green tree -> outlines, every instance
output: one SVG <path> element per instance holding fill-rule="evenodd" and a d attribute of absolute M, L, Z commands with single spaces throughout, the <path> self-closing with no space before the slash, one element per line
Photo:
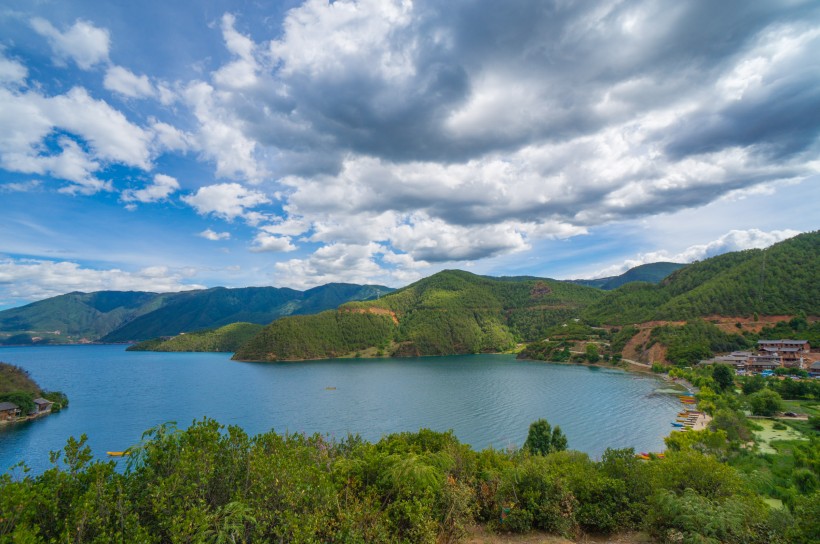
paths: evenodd
<path fill-rule="evenodd" d="M 782 398 L 778 393 L 769 389 L 765 389 L 750 396 L 749 401 L 754 415 L 771 416 L 782 410 Z"/>
<path fill-rule="evenodd" d="M 734 372 L 728 365 L 716 364 L 712 370 L 712 376 L 719 389 L 722 391 L 728 391 L 734 388 Z"/>
<path fill-rule="evenodd" d="M 524 449 L 536 455 L 546 455 L 554 452 L 566 450 L 568 445 L 567 439 L 559 426 L 552 427 L 545 419 L 540 419 L 530 424 L 528 435 L 524 445 Z"/>
<path fill-rule="evenodd" d="M 745 395 L 750 395 L 765 388 L 766 384 L 766 381 L 764 377 L 758 374 L 748 378 L 744 381 L 742 386 L 742 390 Z"/>
<path fill-rule="evenodd" d="M 600 357 L 598 347 L 596 344 L 591 343 L 586 345 L 585 352 L 586 350 L 586 356 L 587 360 L 591 363 L 595 363 L 599 361 Z"/>

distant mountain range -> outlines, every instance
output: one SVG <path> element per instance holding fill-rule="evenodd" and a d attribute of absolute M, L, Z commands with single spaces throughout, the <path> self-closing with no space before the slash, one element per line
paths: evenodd
<path fill-rule="evenodd" d="M 613 290 L 628 283 L 639 282 L 659 283 L 672 273 L 688 265 L 685 264 L 669 262 L 658 262 L 645 264 L 632 268 L 620 275 L 595 279 L 588 279 L 568 280 L 574 283 L 604 290 Z"/>
<path fill-rule="evenodd" d="M 441 272 L 396 291 L 380 286 L 330 284 L 305 291 L 269 287 L 234 289 L 219 288 L 171 294 L 124 292 L 71 293 L 0 313 L 0 343 L 31 343 L 34 336 L 56 341 L 96 340 L 118 342 L 167 337 L 136 348 L 175 351 L 235 351 L 239 360 L 293 360 L 356 355 L 437 355 L 507 350 L 517 343 L 540 339 L 548 328 L 575 320 L 591 325 L 624 325 L 664 320 L 677 321 L 709 316 L 798 315 L 817 316 L 820 311 L 820 231 L 800 235 L 765 249 L 729 253 L 684 266 L 674 263 L 654 263 L 637 267 L 617 277 L 594 280 L 561 281 L 528 277 L 492 278 L 455 270 Z"/>
<path fill-rule="evenodd" d="M 239 322 L 266 324 L 282 316 L 312 313 L 336 307 L 344 302 L 371 299 L 389 293 L 394 289 L 382 286 L 334 283 L 303 291 L 275 287 L 224 288 L 168 293 L 102 291 L 91 293 L 70 293 L 0 312 L 0 343 L 13 344 L 31 343 L 37 339 L 58 343 L 84 341 L 123 342 L 167 336 Z"/>

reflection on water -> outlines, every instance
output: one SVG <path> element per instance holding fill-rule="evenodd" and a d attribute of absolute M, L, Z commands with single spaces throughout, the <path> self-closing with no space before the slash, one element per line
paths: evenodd
<path fill-rule="evenodd" d="M 124 352 L 124 346 L 56 346 L 50 347 L 0 348 L 0 360 L 26 368 L 43 388 L 65 391 L 72 403 L 63 413 L 0 431 L 0 472 L 22 459 L 38 473 L 48 467 L 48 451 L 62 448 L 67 437 L 87 433 L 93 452 L 100 457 L 108 450 L 122 450 L 138 442 L 144 430 L 171 420 L 183 428 L 206 415 L 226 425 L 239 425 L 252 435 L 270 430 L 327 434 L 338 438 L 354 432 L 371 441 L 391 432 L 414 431 L 424 427 L 442 431 L 452 429 L 460 440 L 476 448 L 521 446 L 531 422 L 542 417 L 563 428 L 571 447 L 599 457 L 606 447 L 633 447 L 638 451 L 659 450 L 680 405 L 674 395 L 656 393 L 664 384 L 651 377 L 638 376 L 613 369 L 519 361 L 508 355 L 476 355 L 434 358 L 322 361 L 299 363 L 260 364 L 232 362 L 227 354 Z"/>

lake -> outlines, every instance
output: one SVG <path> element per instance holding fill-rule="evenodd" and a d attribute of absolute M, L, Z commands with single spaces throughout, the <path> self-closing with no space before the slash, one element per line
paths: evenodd
<path fill-rule="evenodd" d="M 571 447 L 598 458 L 607 447 L 633 447 L 638 451 L 659 451 L 681 406 L 676 396 L 662 392 L 665 384 L 656 378 L 611 369 L 517 360 L 511 355 L 478 355 L 405 359 L 354 359 L 292 363 L 242 363 L 229 360 L 231 354 L 126 352 L 123 345 L 0 347 L 0 360 L 25 368 L 44 389 L 64 391 L 71 400 L 68 410 L 33 422 L 0 428 L 0 474 L 22 459 L 37 474 L 49 467 L 48 451 L 62 449 L 68 437 L 86 434 L 94 455 L 104 458 L 106 450 L 123 450 L 139 441 L 144 430 L 172 420 L 182 428 L 207 415 L 225 425 L 239 425 L 251 435 L 268 431 L 318 433 L 340 438 L 354 432 L 373 442 L 386 434 L 425 427 L 440 431 L 452 429 L 460 440 L 476 448 L 521 446 L 526 437 L 529 424 L 540 417 L 561 426 Z"/>

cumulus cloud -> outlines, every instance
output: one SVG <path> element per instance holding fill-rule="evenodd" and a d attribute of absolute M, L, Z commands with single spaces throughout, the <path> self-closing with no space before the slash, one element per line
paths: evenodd
<path fill-rule="evenodd" d="M 97 270 L 83 267 L 75 262 L 20 259 L 7 259 L 0 259 L 0 297 L 30 300 L 38 300 L 73 291 L 89 292 L 103 290 L 134 290 L 160 292 L 176 292 L 185 290 L 205 288 L 201 285 L 188 283 L 190 272 L 173 270 L 163 266 L 149 267 L 133 272 L 124 271 L 119 269 Z"/>
<path fill-rule="evenodd" d="M 89 70 L 95 65 L 108 59 L 110 41 L 108 29 L 98 28 L 88 21 L 78 20 L 69 28 L 62 33 L 45 19 L 35 18 L 30 21 L 32 28 L 39 34 L 46 37 L 58 62 L 62 62 L 71 59 L 83 70 Z"/>
<path fill-rule="evenodd" d="M 383 251 L 382 247 L 377 244 L 356 245 L 346 244 L 331 244 L 321 248 L 305 259 L 294 259 L 274 264 L 276 284 L 288 286 L 298 289 L 304 289 L 332 282 L 344 282 L 365 284 L 383 276 L 385 272 L 374 260 L 375 255 Z"/>
<path fill-rule="evenodd" d="M 91 193 L 110 189 L 110 182 L 97 179 L 95 175 L 104 162 L 114 162 L 145 169 L 151 168 L 151 133 L 132 123 L 120 112 L 103 101 L 92 98 L 84 88 L 75 87 L 65 94 L 49 97 L 35 91 L 21 92 L 0 88 L 0 125 L 7 127 L 0 135 L 0 166 L 7 170 L 24 173 L 47 174 L 73 182 L 65 189 L 69 192 Z M 43 144 L 57 130 L 68 134 L 55 139 L 57 151 L 49 153 Z"/>
<path fill-rule="evenodd" d="M 237 217 L 241 217 L 253 224 L 257 223 L 260 219 L 259 215 L 254 214 L 251 209 L 262 204 L 269 203 L 270 199 L 263 193 L 248 189 L 237 183 L 223 183 L 202 187 L 193 194 L 183 196 L 182 200 L 195 209 L 199 214 L 204 215 L 212 214 L 218 217 L 231 221 Z"/>
<path fill-rule="evenodd" d="M 122 66 L 110 66 L 106 72 L 103 83 L 104 87 L 109 90 L 116 92 L 130 98 L 145 98 L 154 96 L 156 92 L 147 75 L 138 76 Z"/>
<path fill-rule="evenodd" d="M 130 203 L 136 202 L 147 203 L 156 202 L 167 199 L 170 195 L 179 190 L 180 186 L 177 180 L 173 177 L 162 174 L 156 174 L 153 179 L 153 182 L 142 189 L 136 190 L 131 189 L 123 191 L 120 198 L 123 202 Z"/>
<path fill-rule="evenodd" d="M 286 236 L 279 236 L 268 234 L 264 232 L 260 232 L 256 236 L 250 250 L 257 253 L 262 252 L 288 252 L 296 250 L 298 248 L 291 243 L 291 239 Z"/>
<path fill-rule="evenodd" d="M 0 85 L 4 84 L 19 83 L 24 81 L 28 73 L 27 67 L 15 60 L 6 58 L 2 53 L 4 52 L 0 48 Z"/>
<path fill-rule="evenodd" d="M 490 5 L 364 0 L 333 2 L 309 1 L 287 12 L 280 37 L 264 43 L 237 31 L 235 15 L 226 14 L 221 21 L 223 40 L 233 58 L 204 81 L 190 83 L 184 94 L 199 122 L 196 145 L 216 162 L 218 175 L 260 182 L 269 174 L 277 177 L 285 212 L 278 225 L 261 232 L 274 236 L 298 236 L 333 247 L 367 247 L 374 242 L 410 259 L 429 263 L 476 260 L 529 249 L 533 239 L 570 237 L 585 233 L 593 226 L 698 206 L 776 180 L 801 180 L 820 171 L 809 150 L 820 151 L 815 115 L 820 115 L 820 81 L 815 70 L 799 68 L 814 65 L 819 32 L 805 21 L 820 17 L 820 9 L 809 5 L 683 4 L 671 9 L 644 0 L 616 3 L 555 4 L 549 9 L 523 0 Z M 721 21 L 730 16 L 745 21 L 730 37 Z"/>
<path fill-rule="evenodd" d="M 229 240 L 231 236 L 229 232 L 216 232 L 211 229 L 207 229 L 198 234 L 199 236 L 212 241 Z"/>
<path fill-rule="evenodd" d="M 608 277 L 618 275 L 636 266 L 649 263 L 660 262 L 667 262 L 688 263 L 713 257 L 725 253 L 750 249 L 760 249 L 768 247 L 776 243 L 798 235 L 799 231 L 788 229 L 765 232 L 758 229 L 749 229 L 747 230 L 731 230 L 717 239 L 704 244 L 695 244 L 678 253 L 674 254 L 664 251 L 643 253 L 622 263 L 610 266 L 591 275 L 592 278 Z"/>

